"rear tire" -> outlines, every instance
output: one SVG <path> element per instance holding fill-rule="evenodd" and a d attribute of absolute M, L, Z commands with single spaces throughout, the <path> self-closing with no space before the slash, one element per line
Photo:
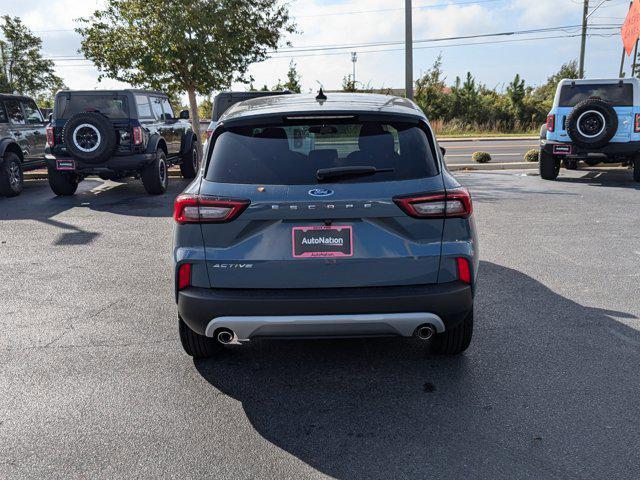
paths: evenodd
<path fill-rule="evenodd" d="M 180 340 L 183 348 L 186 353 L 194 358 L 209 358 L 218 355 L 224 350 L 223 346 L 212 339 L 198 334 L 191 330 L 179 316 L 179 330 Z"/>
<path fill-rule="evenodd" d="M 541 178 L 548 180 L 554 180 L 558 177 L 560 166 L 560 162 L 552 155 L 545 152 L 541 149 L 540 153 L 539 166 L 539 170 Z"/>
<path fill-rule="evenodd" d="M 640 182 L 640 155 L 639 155 L 635 157 L 633 167 L 633 177 L 634 181 L 639 182 Z"/>
<path fill-rule="evenodd" d="M 22 192 L 23 188 L 24 177 L 22 169 L 22 165 L 19 156 L 12 152 L 5 152 L 4 161 L 0 167 L 0 196 L 13 197 L 18 195 Z"/>
<path fill-rule="evenodd" d="M 60 172 L 51 167 L 48 167 L 48 178 L 49 184 L 53 192 L 58 196 L 70 196 L 76 193 L 79 182 L 78 176 L 76 174 L 67 172 Z"/>
<path fill-rule="evenodd" d="M 143 184 L 147 192 L 152 195 L 158 195 L 162 194 L 167 190 L 168 184 L 168 170 L 166 160 L 166 155 L 162 149 L 157 149 L 156 159 L 155 159 L 144 167 L 141 172 L 141 176 Z"/>
<path fill-rule="evenodd" d="M 199 167 L 200 163 L 197 146 L 193 142 L 190 149 L 183 157 L 180 167 L 182 177 L 186 179 L 193 179 L 197 174 Z"/>
<path fill-rule="evenodd" d="M 443 355 L 456 355 L 462 353 L 469 347 L 473 333 L 473 312 L 471 312 L 459 325 L 452 329 L 436 335 L 433 340 L 431 346 L 431 352 Z"/>

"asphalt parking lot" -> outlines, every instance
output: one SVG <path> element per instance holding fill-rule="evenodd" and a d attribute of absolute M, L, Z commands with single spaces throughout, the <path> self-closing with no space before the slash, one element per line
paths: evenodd
<path fill-rule="evenodd" d="M 633 183 L 628 170 L 562 172 L 559 182 L 547 182 L 519 171 L 457 174 L 473 193 L 481 243 L 481 265 L 474 340 L 468 352 L 456 359 L 430 356 L 419 342 L 390 339 L 300 342 L 260 341 L 232 351 L 219 361 L 192 361 L 179 347 L 170 265 L 172 200 L 187 183 L 175 179 L 166 196 L 148 197 L 138 181 L 121 184 L 89 179 L 74 198 L 54 198 L 45 181 L 29 181 L 22 196 L 0 201 L 0 478 L 276 478 L 603 479 L 640 478 L 640 221 L 640 184 Z"/>

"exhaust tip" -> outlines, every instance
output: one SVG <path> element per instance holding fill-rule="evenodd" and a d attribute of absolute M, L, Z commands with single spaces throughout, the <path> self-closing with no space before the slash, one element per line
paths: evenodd
<path fill-rule="evenodd" d="M 221 330 L 217 333 L 217 339 L 221 344 L 225 344 L 225 345 L 230 343 L 233 341 L 234 335 L 232 331 L 225 329 Z"/>
<path fill-rule="evenodd" d="M 431 325 L 425 325 L 418 327 L 418 328 L 416 332 L 419 339 L 424 340 L 429 340 L 436 332 L 435 328 Z"/>

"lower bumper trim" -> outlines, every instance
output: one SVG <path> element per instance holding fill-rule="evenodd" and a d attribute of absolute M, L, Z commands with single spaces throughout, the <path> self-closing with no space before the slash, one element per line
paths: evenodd
<path fill-rule="evenodd" d="M 441 318 L 435 314 L 422 312 L 414 313 L 393 313 L 338 315 L 245 316 L 225 316 L 212 319 L 208 324 L 205 330 L 206 337 L 214 337 L 216 330 L 223 328 L 231 330 L 234 334 L 234 343 L 248 341 L 253 337 L 339 337 L 377 335 L 397 335 L 405 337 L 412 337 L 420 325 L 431 324 L 439 334 L 445 331 L 445 325 Z"/>

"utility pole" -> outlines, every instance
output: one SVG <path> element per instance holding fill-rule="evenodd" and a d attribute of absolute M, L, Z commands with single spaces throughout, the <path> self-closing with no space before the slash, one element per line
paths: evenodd
<path fill-rule="evenodd" d="M 356 79 L 356 68 L 357 56 L 357 52 L 351 52 L 351 60 L 353 64 L 353 70 L 352 81 L 355 89 Z"/>
<path fill-rule="evenodd" d="M 413 100 L 413 52 L 412 43 L 413 43 L 412 36 L 412 0 L 405 0 L 405 86 L 406 98 Z"/>
<path fill-rule="evenodd" d="M 584 78 L 584 71 L 585 53 L 586 45 L 587 27 L 589 4 L 589 0 L 584 0 L 583 16 L 582 27 L 582 34 L 581 47 L 579 69 L 579 78 Z"/>

